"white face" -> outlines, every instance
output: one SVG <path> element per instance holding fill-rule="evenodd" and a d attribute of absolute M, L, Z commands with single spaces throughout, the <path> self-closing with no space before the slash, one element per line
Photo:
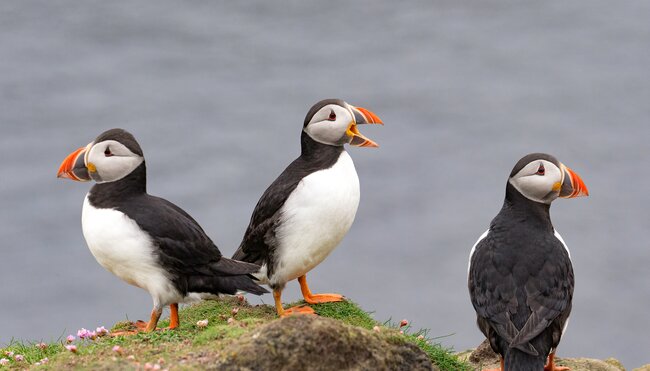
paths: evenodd
<path fill-rule="evenodd" d="M 529 163 L 516 174 L 508 180 L 522 195 L 531 200 L 542 203 L 549 204 L 559 196 L 564 174 L 562 170 L 553 163 L 543 159 L 539 159 Z"/>
<path fill-rule="evenodd" d="M 141 156 L 134 153 L 121 143 L 113 140 L 107 140 L 94 144 L 91 143 L 90 148 L 86 153 L 85 158 L 85 162 L 90 177 L 98 183 L 112 182 L 123 178 L 129 174 L 139 166 L 145 159 Z"/>
<path fill-rule="evenodd" d="M 304 130 L 311 138 L 320 143 L 338 146 L 349 143 L 353 138 L 345 133 L 355 122 L 354 115 L 350 107 L 345 107 L 335 104 L 331 104 L 323 107 L 315 113 Z"/>

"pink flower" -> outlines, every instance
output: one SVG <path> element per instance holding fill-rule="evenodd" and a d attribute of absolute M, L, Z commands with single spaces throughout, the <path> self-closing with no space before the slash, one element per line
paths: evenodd
<path fill-rule="evenodd" d="M 197 321 L 196 325 L 201 328 L 204 328 L 208 326 L 209 321 L 206 319 L 202 320 Z"/>
<path fill-rule="evenodd" d="M 234 296 L 236 296 L 236 297 L 239 301 L 240 302 L 244 302 L 245 300 L 245 299 L 244 295 L 240 294 L 238 294 Z"/>
<path fill-rule="evenodd" d="M 77 347 L 74 345 L 65 345 L 65 348 L 69 351 L 73 353 L 76 353 L 77 351 Z"/>
<path fill-rule="evenodd" d="M 96 332 L 97 336 L 104 336 L 109 334 L 109 331 L 103 326 L 96 328 Z"/>
<path fill-rule="evenodd" d="M 400 334 L 404 334 L 404 331 L 402 330 L 399 331 Z"/>
<path fill-rule="evenodd" d="M 408 320 L 404 319 L 400 322 L 399 327 L 401 328 L 408 325 L 409 324 Z"/>
<path fill-rule="evenodd" d="M 0 361 L 0 365 L 8 365 L 10 361 L 8 360 L 10 359 L 5 358 L 1 358 Z"/>
<path fill-rule="evenodd" d="M 68 343 L 72 343 L 76 338 L 72 335 L 68 335 L 66 338 L 66 342 Z"/>
<path fill-rule="evenodd" d="M 236 307 L 232 309 L 231 313 L 234 318 L 238 313 L 239 311 L 239 309 L 240 308 Z"/>
<path fill-rule="evenodd" d="M 19 354 L 18 354 L 14 356 L 14 360 L 18 362 L 20 362 L 24 361 L 24 356 Z"/>
<path fill-rule="evenodd" d="M 231 317 L 227 319 L 227 323 L 230 324 L 231 324 L 235 323 L 235 319 Z"/>
<path fill-rule="evenodd" d="M 117 353 L 121 355 L 123 354 L 123 350 L 119 345 L 115 345 L 114 347 L 113 345 L 112 351 Z"/>
<path fill-rule="evenodd" d="M 45 364 L 49 362 L 49 359 L 46 357 L 41 360 L 40 361 L 41 364 Z"/>
<path fill-rule="evenodd" d="M 47 348 L 49 346 L 45 343 L 41 342 L 41 343 L 36 344 L 37 347 L 43 350 Z"/>
<path fill-rule="evenodd" d="M 12 357 L 14 356 L 14 352 L 12 351 L 5 351 L 5 355 L 8 357 Z"/>
<path fill-rule="evenodd" d="M 420 335 L 416 337 L 418 338 L 416 339 L 420 340 L 424 340 L 426 338 L 422 335 Z"/>
<path fill-rule="evenodd" d="M 381 330 L 379 326 L 374 326 L 373 329 L 373 331 L 379 333 Z"/>
<path fill-rule="evenodd" d="M 84 328 L 81 328 L 77 333 L 77 337 L 81 338 L 79 339 L 84 339 L 91 338 L 92 332 Z"/>

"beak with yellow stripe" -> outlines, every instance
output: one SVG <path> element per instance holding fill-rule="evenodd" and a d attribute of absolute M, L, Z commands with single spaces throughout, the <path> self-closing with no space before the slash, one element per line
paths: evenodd
<path fill-rule="evenodd" d="M 74 151 L 65 158 L 61 164 L 58 171 L 57 176 L 59 178 L 69 179 L 83 182 L 91 180 L 88 167 L 86 165 L 85 160 L 85 156 L 92 143 L 89 143 L 86 147 L 82 147 Z"/>

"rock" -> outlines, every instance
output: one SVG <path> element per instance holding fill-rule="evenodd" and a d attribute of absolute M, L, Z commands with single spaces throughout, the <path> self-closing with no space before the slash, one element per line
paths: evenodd
<path fill-rule="evenodd" d="M 642 366 L 638 368 L 633 369 L 633 371 L 650 371 L 650 364 L 648 364 L 643 366 Z"/>
<path fill-rule="evenodd" d="M 332 370 L 369 369 L 384 370 L 434 370 L 431 361 L 425 353 L 415 345 L 407 342 L 399 335 L 388 331 L 379 333 L 347 325 L 332 319 L 314 316 L 299 315 L 287 317 L 264 325 L 239 339 L 225 348 L 221 353 L 221 359 L 211 369 L 271 370 Z"/>
<path fill-rule="evenodd" d="M 556 365 L 569 367 L 573 371 L 625 371 L 625 369 L 619 361 L 613 358 L 602 360 L 583 358 L 562 358 L 556 357 Z M 500 358 L 491 348 L 488 341 L 486 340 L 474 350 L 470 350 L 463 352 L 457 354 L 459 358 L 468 362 L 477 370 L 488 369 L 499 369 L 500 365 Z"/>

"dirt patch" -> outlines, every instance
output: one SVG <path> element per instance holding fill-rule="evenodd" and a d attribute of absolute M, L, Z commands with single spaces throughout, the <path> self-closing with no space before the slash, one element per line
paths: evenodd
<path fill-rule="evenodd" d="M 396 370 L 434 370 L 432 363 L 424 352 L 415 345 L 407 342 L 395 334 L 384 334 L 346 325 L 338 321 L 327 318 L 312 316 L 292 316 L 269 323 L 243 336 L 223 350 L 220 361 L 208 369 L 281 370 L 287 369 L 304 370 L 353 370 L 357 369 Z"/>

